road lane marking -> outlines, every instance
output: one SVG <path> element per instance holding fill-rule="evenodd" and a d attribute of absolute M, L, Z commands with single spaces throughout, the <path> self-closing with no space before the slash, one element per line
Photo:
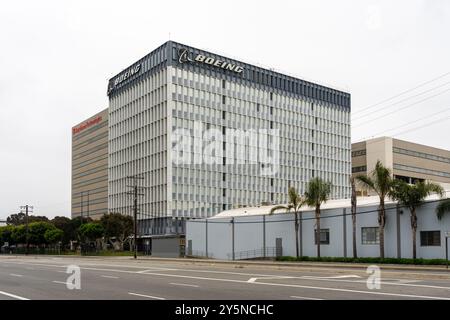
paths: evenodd
<path fill-rule="evenodd" d="M 248 283 L 247 281 L 243 280 L 212 278 L 168 274 L 154 273 L 147 272 L 143 273 L 142 272 L 138 274 L 148 275 L 167 276 L 186 278 L 194 279 L 224 281 L 231 282 Z M 386 283 L 382 282 L 381 284 L 396 286 L 422 287 L 426 288 L 450 290 L 450 287 L 442 287 L 438 286 L 424 285 L 401 283 Z M 302 280 L 325 281 L 343 282 L 356 283 L 365 283 L 365 281 L 355 280 L 323 279 L 305 279 L 301 277 L 290 277 Z M 111 269 L 92 268 L 86 267 L 81 267 L 81 269 L 99 271 L 117 272 L 126 273 L 136 274 L 136 272 L 134 271 Z M 237 274 L 246 275 L 253 275 L 246 273 L 225 272 L 217 271 L 211 271 L 211 273 Z M 38 264 L 34 263 L 34 265 L 50 266 L 51 267 L 65 268 L 65 265 L 58 265 Z M 259 284 L 287 286 L 291 285 L 283 284 L 269 283 L 253 282 Z M 373 294 L 382 294 L 384 293 L 376 292 L 362 291 L 362 293 Z M 450 300 L 450 299 L 437 297 L 428 297 L 431 299 L 443 299 Z M 411 296 L 413 297 L 424 298 L 428 298 L 425 296 Z M 18 262 L 7 262 L 11 263 L 20 264 L 25 264 Z M 188 271 L 181 269 L 174 269 L 177 271 Z M 387 295 L 396 295 L 394 294 L 387 293 Z M 208 272 L 208 270 L 201 270 L 204 272 Z M 126 268 L 129 266 L 120 266 Z M 146 269 L 141 271 L 147 271 Z M 404 296 L 403 294 L 398 296 Z M 272 275 L 266 275 L 269 276 L 274 276 Z"/>
<path fill-rule="evenodd" d="M 325 299 L 317 298 L 308 297 L 296 296 L 289 296 L 292 298 L 296 299 L 311 300 L 323 300 Z"/>
<path fill-rule="evenodd" d="M 269 277 L 253 277 L 248 280 L 247 281 L 247 282 L 252 283 L 259 279 L 268 280 L 273 280 L 280 279 L 278 280 L 287 279 L 297 278 L 299 277 L 282 276 L 271 276 Z"/>
<path fill-rule="evenodd" d="M 12 274 L 14 273 L 10 274 L 10 276 L 17 277 L 23 277 L 23 275 L 17 274 Z"/>
<path fill-rule="evenodd" d="M 68 283 L 67 282 L 57 281 L 51 281 L 54 283 L 67 285 Z"/>
<path fill-rule="evenodd" d="M 131 295 L 142 297 L 150 298 L 151 299 L 162 300 L 166 300 L 165 298 L 153 296 L 141 294 L 129 292 L 128 294 Z"/>
<path fill-rule="evenodd" d="M 403 273 L 407 271 L 408 275 L 444 276 L 448 277 L 450 275 L 447 273 L 423 272 L 412 272 L 411 270 L 385 270 L 382 265 L 381 268 L 384 274 L 396 274 Z M 202 272 L 220 273 L 229 274 L 256 275 L 256 274 L 227 272 L 223 271 L 197 270 L 184 269 L 180 269 L 157 267 L 149 267 L 149 268 L 179 271 Z M 323 270 L 329 272 L 331 268 L 324 266 L 316 266 L 318 267 L 307 265 L 305 266 L 294 265 L 290 266 L 286 266 L 289 268 L 295 268 L 295 272 L 297 272 L 305 269 L 314 271 Z M 10 259 L 2 261 L 0 263 L 6 263 L 32 265 L 38 265 L 35 261 L 19 259 Z M 110 264 L 88 263 L 84 263 L 84 265 L 103 266 L 120 267 L 133 268 L 137 268 L 141 269 L 143 266 L 136 266 L 118 265 Z M 367 266 L 362 265 L 359 269 L 353 267 L 345 265 L 335 269 L 349 271 L 357 269 L 364 274 Z M 66 257 L 68 258 L 61 258 L 60 262 L 61 261 L 70 259 L 75 260 L 72 258 Z M 91 261 L 96 261 L 87 257 L 82 260 Z M 52 262 L 48 259 L 46 260 L 39 257 L 43 262 L 47 261 Z M 254 267 L 251 265 L 246 265 L 246 267 Z M 196 262 L 186 261 L 190 263 L 198 263 Z M 261 265 L 255 265 L 255 267 L 261 267 Z M 22 262 L 18 261 L 28 261 L 28 263 Z M 269 275 L 258 275 L 261 276 L 271 276 Z M 179 263 L 177 260 L 173 263 Z M 225 265 L 225 268 L 231 266 Z M 205 266 L 204 264 L 200 263 L 200 265 Z M 278 267 L 276 266 L 269 266 L 272 267 Z M 55 265 L 59 267 L 61 265 Z M 147 261 L 143 260 L 139 260 L 142 261 Z M 283 264 L 282 267 L 285 267 Z"/>
<path fill-rule="evenodd" d="M 307 286 L 286 284 L 272 283 L 258 282 L 254 282 L 250 284 L 289 287 L 290 287 L 319 290 L 346 292 L 367 294 L 378 295 L 394 296 L 403 297 L 417 298 L 439 300 L 450 300 L 450 298 L 444 297 L 413 295 L 395 293 L 381 292 L 368 291 L 336 288 L 322 287 Z M 201 277 L 188 276 L 169 274 L 147 273 L 145 275 L 153 275 L 167 277 L 173 277 L 195 279 L 202 280 L 221 281 L 225 282 L 244 283 L 248 283 L 247 281 L 230 279 L 211 278 Z"/>
<path fill-rule="evenodd" d="M 0 294 L 3 295 L 13 298 L 20 300 L 31 300 L 27 298 L 26 298 L 16 295 L 2 291 L 0 291 Z"/>
<path fill-rule="evenodd" d="M 106 275 L 102 275 L 100 276 L 104 278 L 119 279 L 119 277 Z"/>
<path fill-rule="evenodd" d="M 169 283 L 172 285 L 180 286 L 193 287 L 197 287 L 197 288 L 200 286 L 196 285 L 189 284 L 177 283 Z"/>
<path fill-rule="evenodd" d="M 355 278 L 361 278 L 361 276 L 355 275 L 342 275 L 340 276 L 303 276 L 300 278 L 311 279 L 338 279 Z"/>

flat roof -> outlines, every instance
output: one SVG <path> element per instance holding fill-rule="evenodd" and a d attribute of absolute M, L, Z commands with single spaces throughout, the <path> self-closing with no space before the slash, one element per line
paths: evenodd
<path fill-rule="evenodd" d="M 208 219 L 215 219 L 235 217 L 241 217 L 262 215 L 266 215 L 270 214 L 270 210 L 274 207 L 279 205 L 262 206 L 252 207 L 246 207 L 228 210 L 222 212 L 214 216 Z M 351 208 L 351 199 L 339 199 L 335 200 L 330 200 L 325 203 L 321 205 L 321 210 L 347 208 Z M 378 196 L 370 196 L 366 197 L 357 197 L 357 204 L 358 208 L 364 207 L 377 206 L 379 205 L 379 200 Z M 314 207 L 309 207 L 305 205 L 299 210 L 302 212 L 309 212 L 314 211 Z M 432 195 L 427 197 L 425 201 L 434 201 L 439 199 L 439 195 Z M 388 205 L 395 204 L 396 202 L 386 198 L 385 204 Z M 448 190 L 443 198 L 450 198 L 450 190 Z M 281 210 L 277 210 L 274 214 L 286 213 L 286 211 Z"/>

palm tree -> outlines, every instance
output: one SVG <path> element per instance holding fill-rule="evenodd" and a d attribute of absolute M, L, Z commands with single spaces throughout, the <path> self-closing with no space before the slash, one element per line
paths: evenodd
<path fill-rule="evenodd" d="M 450 199 L 446 199 L 439 204 L 436 209 L 436 213 L 439 220 L 441 220 L 445 213 L 450 213 Z"/>
<path fill-rule="evenodd" d="M 351 198 L 351 205 L 352 225 L 352 230 L 353 250 L 353 257 L 357 259 L 357 253 L 356 232 L 356 220 L 357 200 L 355 183 L 355 179 L 352 175 L 350 179 L 352 191 Z"/>
<path fill-rule="evenodd" d="M 434 183 L 426 182 L 419 182 L 413 185 L 401 180 L 394 180 L 393 184 L 393 188 L 390 195 L 393 199 L 398 201 L 400 205 L 407 207 L 410 211 L 411 217 L 412 239 L 413 249 L 413 259 L 416 259 L 416 247 L 417 219 L 416 210 L 419 206 L 423 204 L 425 198 L 433 193 L 437 194 L 441 197 L 443 196 L 444 192 L 443 188 L 439 185 Z"/>
<path fill-rule="evenodd" d="M 295 235 L 296 253 L 296 257 L 299 258 L 299 243 L 298 239 L 299 229 L 298 212 L 304 203 L 304 201 L 301 196 L 294 187 L 289 187 L 288 191 L 288 195 L 289 201 L 287 205 L 278 205 L 272 208 L 269 214 L 273 214 L 276 210 L 285 210 L 289 212 L 293 211 L 295 219 L 294 218 L 295 224 Z"/>
<path fill-rule="evenodd" d="M 380 249 L 380 258 L 384 259 L 384 229 L 386 221 L 385 203 L 385 199 L 391 191 L 393 182 L 391 170 L 383 165 L 380 160 L 378 160 L 373 171 L 367 176 L 363 175 L 355 177 L 362 185 L 375 192 L 379 197 L 378 221 L 379 227 Z"/>
<path fill-rule="evenodd" d="M 326 202 L 329 198 L 331 191 L 331 183 L 323 181 L 321 178 L 317 177 L 310 180 L 304 195 L 306 204 L 310 206 L 315 208 L 316 228 L 317 256 L 320 259 L 320 216 L 321 212 L 320 208 L 322 203 Z"/>

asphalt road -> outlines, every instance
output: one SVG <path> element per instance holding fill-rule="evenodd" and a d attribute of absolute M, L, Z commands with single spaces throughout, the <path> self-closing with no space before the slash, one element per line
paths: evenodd
<path fill-rule="evenodd" d="M 44 299 L 104 299 L 199 300 L 219 299 L 248 300 L 259 300 L 296 299 L 300 300 L 345 299 L 357 300 L 394 299 L 423 299 L 430 300 L 441 299 L 450 300 L 450 272 L 384 270 L 381 266 L 380 288 L 369 289 L 367 282 L 369 275 L 364 268 L 331 268 L 323 266 L 288 267 L 227 265 L 208 262 L 137 260 L 126 258 L 53 257 L 49 256 L 29 257 L 0 256 L 0 299 L 12 300 L 21 299 L 39 300 Z M 68 289 L 67 284 L 76 284 L 67 272 L 69 264 L 80 267 L 80 289 Z"/>

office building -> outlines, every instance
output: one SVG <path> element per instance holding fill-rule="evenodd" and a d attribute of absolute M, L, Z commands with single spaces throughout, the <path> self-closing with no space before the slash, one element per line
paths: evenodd
<path fill-rule="evenodd" d="M 104 214 L 108 212 L 107 200 L 108 198 L 108 109 L 105 109 L 77 125 L 72 128 L 72 210 L 71 214 L 72 218 L 80 216 L 98 219 Z"/>
<path fill-rule="evenodd" d="M 365 175 L 373 170 L 377 161 L 380 160 L 384 165 L 392 170 L 394 178 L 401 179 L 409 183 L 414 183 L 418 181 L 430 181 L 442 184 L 446 188 L 450 187 L 450 151 L 387 137 L 381 137 L 352 144 L 352 176 Z M 358 193 L 360 194 L 368 192 L 358 187 Z"/>
<path fill-rule="evenodd" d="M 129 176 L 138 176 L 136 183 L 143 187 L 139 189 L 139 205 L 140 235 L 163 235 L 184 232 L 184 219 L 211 217 L 224 210 L 267 203 L 282 203 L 287 201 L 287 188 L 294 185 L 302 194 L 309 179 L 318 176 L 333 183 L 332 198 L 341 198 L 350 196 L 349 179 L 351 173 L 350 94 L 182 44 L 168 41 L 112 78 L 108 84 L 109 119 L 108 208 L 113 212 L 132 214 L 134 198 L 127 193 L 134 182 Z"/>

